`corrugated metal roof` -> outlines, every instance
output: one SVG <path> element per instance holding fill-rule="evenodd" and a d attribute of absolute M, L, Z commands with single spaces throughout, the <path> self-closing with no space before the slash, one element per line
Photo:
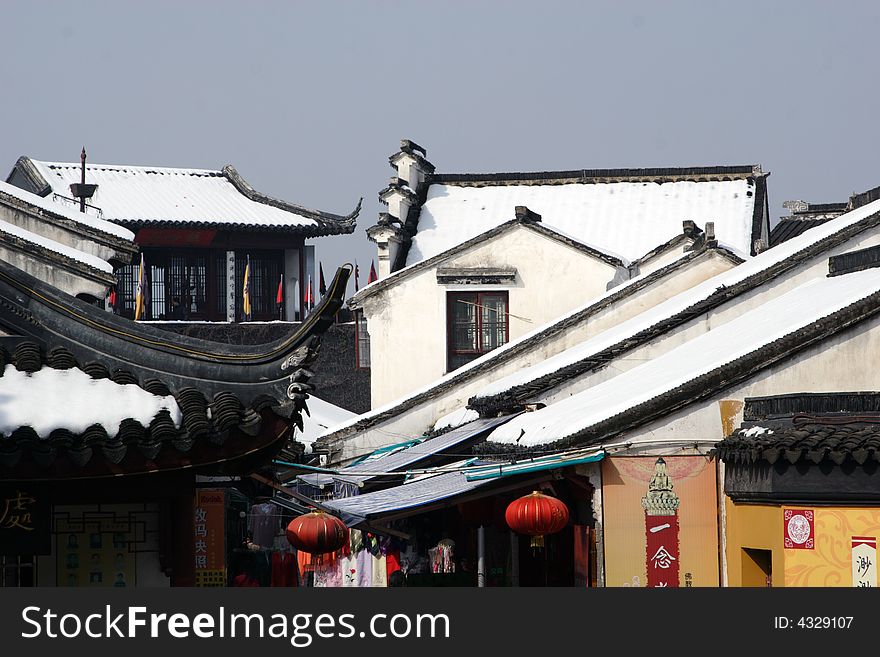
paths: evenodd
<path fill-rule="evenodd" d="M 388 513 L 422 506 L 471 491 L 487 484 L 493 480 L 482 480 L 468 481 L 463 473 L 453 472 L 419 480 L 411 483 L 352 497 L 329 501 L 324 503 L 329 509 L 340 514 L 347 524 L 355 524 L 357 520 L 379 516 Z"/>
<path fill-rule="evenodd" d="M 117 165 L 87 164 L 86 179 L 89 184 L 98 184 L 98 189 L 89 203 L 101 209 L 104 219 L 120 222 L 178 222 L 296 228 L 301 227 L 318 227 L 320 223 L 317 219 L 247 198 L 220 170 L 190 169 Z M 69 184 L 81 182 L 81 165 L 77 163 L 62 163 L 31 160 L 56 194 L 70 196 Z"/>
<path fill-rule="evenodd" d="M 338 475 L 318 474 L 301 475 L 299 479 L 313 486 L 319 486 L 331 484 L 335 480 L 353 484 L 359 484 L 376 477 L 376 475 L 358 474 L 365 472 L 403 472 L 408 468 L 419 462 L 471 440 L 512 419 L 516 413 L 502 417 L 492 418 L 480 418 L 438 436 L 426 440 L 406 449 L 392 453 L 379 459 L 375 459 L 342 469 Z"/>
<path fill-rule="evenodd" d="M 361 495 L 330 501 L 324 503 L 330 510 L 339 514 L 347 524 L 351 525 L 387 514 L 414 509 L 468 493 L 484 485 L 519 475 L 529 475 L 580 464 L 599 461 L 605 457 L 602 449 L 587 453 L 558 453 L 512 463 L 496 463 L 486 462 L 469 466 L 465 470 L 429 476 L 390 488 Z"/>

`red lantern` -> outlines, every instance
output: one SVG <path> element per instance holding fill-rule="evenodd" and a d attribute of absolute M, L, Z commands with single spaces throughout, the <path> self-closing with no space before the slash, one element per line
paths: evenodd
<path fill-rule="evenodd" d="M 558 499 L 536 491 L 528 495 L 518 498 L 509 504 L 505 513 L 505 519 L 509 527 L 515 532 L 532 536 L 531 547 L 541 549 L 544 545 L 544 535 L 556 533 L 562 530 L 569 521 L 569 512 L 567 506 Z"/>
<path fill-rule="evenodd" d="M 298 517 L 292 520 L 287 527 L 286 534 L 288 542 L 297 549 L 315 555 L 330 553 L 334 552 L 342 547 L 348 538 L 348 531 L 344 523 L 338 518 L 319 510 Z"/>

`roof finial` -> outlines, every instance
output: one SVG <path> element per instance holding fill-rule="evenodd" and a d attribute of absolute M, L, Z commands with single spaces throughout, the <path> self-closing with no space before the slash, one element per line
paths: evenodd
<path fill-rule="evenodd" d="M 80 159 L 81 157 L 81 183 L 84 189 L 86 182 L 86 161 L 87 153 L 86 155 L 85 145 L 82 148 Z M 85 214 L 85 208 L 86 202 L 85 197 L 83 194 L 80 198 L 80 211 Z"/>

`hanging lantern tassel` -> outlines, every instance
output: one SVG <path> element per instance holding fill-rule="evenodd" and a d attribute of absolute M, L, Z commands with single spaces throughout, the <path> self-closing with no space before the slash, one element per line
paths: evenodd
<path fill-rule="evenodd" d="M 509 504 L 505 513 L 505 519 L 508 525 L 514 532 L 531 536 L 530 546 L 535 550 L 543 549 L 545 545 L 544 535 L 560 532 L 567 524 L 569 519 L 569 512 L 567 506 L 559 499 L 543 494 L 537 490 L 530 494 L 519 498 Z"/>

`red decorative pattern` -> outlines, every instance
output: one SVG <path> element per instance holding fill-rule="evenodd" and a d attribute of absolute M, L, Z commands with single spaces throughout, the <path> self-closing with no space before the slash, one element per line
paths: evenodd
<path fill-rule="evenodd" d="M 814 511 L 801 509 L 784 509 L 783 514 L 784 536 L 784 547 L 787 549 L 814 549 L 814 541 L 815 537 L 814 528 Z"/>
<path fill-rule="evenodd" d="M 348 530 L 340 519 L 321 511 L 315 511 L 296 518 L 289 523 L 286 532 L 288 542 L 297 549 L 314 555 L 330 553 L 334 552 L 342 547 L 348 539 Z"/>

